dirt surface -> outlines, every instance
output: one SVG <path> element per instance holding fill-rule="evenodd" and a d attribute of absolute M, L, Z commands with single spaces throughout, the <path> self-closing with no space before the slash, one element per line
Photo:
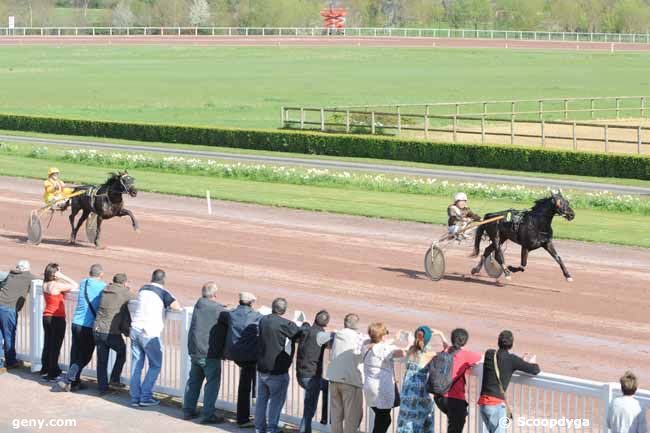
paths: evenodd
<path fill-rule="evenodd" d="M 635 51 L 650 51 L 650 44 L 560 41 L 502 40 L 478 39 L 458 39 L 415 37 L 368 37 L 304 36 L 299 37 L 285 36 L 200 36 L 187 35 L 146 36 L 0 36 L 0 45 L 23 45 L 40 44 L 63 45 L 67 44 L 86 45 L 197 45 L 224 46 L 352 46 L 446 48 L 485 48 L 558 50 Z"/>
<path fill-rule="evenodd" d="M 60 263 L 64 272 L 80 280 L 92 263 L 101 262 L 109 275 L 126 271 L 136 287 L 145 282 L 153 269 L 162 266 L 168 273 L 168 286 L 186 306 L 199 296 L 202 283 L 211 279 L 219 281 L 223 302 L 233 305 L 240 290 L 256 292 L 261 304 L 268 305 L 276 295 L 288 298 L 291 310 L 301 309 L 311 317 L 322 307 L 333 313 L 333 326 L 340 326 L 344 313 L 357 312 L 365 323 L 384 320 L 394 332 L 428 324 L 448 332 L 457 326 L 467 327 L 471 335 L 469 348 L 480 351 L 494 345 L 499 330 L 510 328 L 516 336 L 515 352 L 536 352 L 544 371 L 606 381 L 616 380 L 624 369 L 631 368 L 643 377 L 650 377 L 650 295 L 650 250 L 573 242 L 557 242 L 557 247 L 575 278 L 573 283 L 566 282 L 554 261 L 544 252 L 532 252 L 527 272 L 515 275 L 512 282 L 500 287 L 486 277 L 464 278 L 476 260 L 469 258 L 470 244 L 446 251 L 448 277 L 434 284 L 423 274 L 423 256 L 429 241 L 445 230 L 439 226 L 308 212 L 225 202 L 213 202 L 214 214 L 208 217 L 204 200 L 144 194 L 126 202 L 141 222 L 142 233 L 134 234 L 127 219 L 106 221 L 103 234 L 106 248 L 100 251 L 86 243 L 74 247 L 66 244 L 69 233 L 67 217 L 57 214 L 45 232 L 45 241 L 38 246 L 24 244 L 29 212 L 41 205 L 41 182 L 0 177 L 0 249 L 0 270 L 6 269 L 22 258 L 30 259 L 37 273 L 51 260 Z M 518 249 L 512 244 L 506 253 L 511 263 L 518 261 Z"/>

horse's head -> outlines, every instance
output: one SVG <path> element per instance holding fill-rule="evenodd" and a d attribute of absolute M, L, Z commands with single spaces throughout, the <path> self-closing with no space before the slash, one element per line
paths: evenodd
<path fill-rule="evenodd" d="M 135 187 L 135 180 L 126 170 L 123 172 L 115 173 L 109 181 L 113 181 L 112 182 L 113 187 L 111 191 L 123 194 L 128 194 L 132 197 L 135 197 L 137 195 L 137 191 Z"/>
<path fill-rule="evenodd" d="M 573 220 L 575 217 L 575 212 L 571 207 L 569 202 L 563 195 L 561 190 L 556 191 L 551 191 L 551 197 L 552 201 L 555 208 L 555 212 L 569 221 Z"/>

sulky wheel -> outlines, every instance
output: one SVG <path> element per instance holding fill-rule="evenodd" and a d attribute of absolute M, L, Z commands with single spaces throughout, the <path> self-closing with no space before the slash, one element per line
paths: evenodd
<path fill-rule="evenodd" d="M 97 236 L 97 214 L 91 213 L 88 217 L 85 225 L 85 229 L 87 241 L 91 243 L 95 243 Z"/>
<path fill-rule="evenodd" d="M 425 269 L 426 273 L 433 281 L 437 281 L 441 280 L 444 275 L 445 267 L 445 260 L 444 255 L 442 249 L 437 246 L 431 246 L 427 251 L 425 255 L 424 262 Z"/>
<path fill-rule="evenodd" d="M 491 277 L 496 279 L 500 277 L 503 273 L 502 267 L 496 259 L 495 252 L 492 252 L 484 261 L 484 268 L 487 274 Z"/>
<path fill-rule="evenodd" d="M 27 232 L 27 238 L 29 243 L 36 245 L 40 244 L 42 240 L 42 227 L 41 223 L 40 218 L 37 212 L 32 212 L 29 219 L 28 223 Z"/>

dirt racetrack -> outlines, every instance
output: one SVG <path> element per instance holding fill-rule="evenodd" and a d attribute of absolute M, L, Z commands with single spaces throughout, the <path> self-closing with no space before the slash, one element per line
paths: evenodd
<path fill-rule="evenodd" d="M 214 278 L 222 287 L 221 300 L 232 305 L 240 289 L 257 293 L 261 305 L 268 305 L 276 295 L 288 298 L 291 310 L 301 309 L 311 317 L 322 307 L 333 313 L 333 326 L 340 326 L 345 312 L 357 312 L 365 325 L 374 320 L 386 321 L 392 330 L 410 330 L 423 323 L 448 331 L 457 326 L 467 327 L 471 335 L 469 347 L 478 351 L 494 345 L 498 332 L 507 327 L 515 332 L 515 352 L 535 352 L 544 371 L 608 381 L 616 380 L 624 369 L 633 368 L 641 377 L 650 378 L 650 250 L 564 241 L 556 244 L 576 281 L 567 284 L 557 266 L 545 252 L 532 252 L 527 272 L 515 275 L 511 283 L 499 288 L 486 277 L 464 279 L 472 264 L 469 245 L 447 252 L 447 278 L 435 284 L 423 275 L 423 255 L 429 241 L 444 229 L 438 226 L 308 212 L 225 202 L 213 202 L 214 214 L 208 217 L 203 200 L 143 194 L 127 202 L 141 222 L 142 233 L 134 234 L 127 219 L 106 221 L 102 235 L 107 248 L 100 251 L 86 244 L 67 246 L 68 224 L 66 216 L 56 215 L 40 246 L 25 245 L 26 222 L 30 211 L 41 205 L 41 182 L 0 177 L 0 270 L 8 268 L 21 258 L 30 258 L 35 272 L 40 272 L 48 261 L 58 261 L 66 273 L 80 280 L 93 262 L 103 263 L 108 275 L 125 270 L 135 285 L 143 284 L 154 268 L 161 267 L 168 271 L 168 286 L 186 306 L 199 296 L 201 283 Z M 512 263 L 517 260 L 518 250 L 512 245 L 506 252 Z"/>
<path fill-rule="evenodd" d="M 38 44 L 61 45 L 182 45 L 213 46 L 292 46 L 315 47 L 341 46 L 447 48 L 484 48 L 523 49 L 589 51 L 650 51 L 650 44 L 636 43 L 626 43 L 522 40 L 431 38 L 425 37 L 381 37 L 299 36 L 230 36 L 156 35 L 144 36 L 140 35 L 124 36 L 53 36 L 0 36 L 0 45 L 27 45 Z"/>

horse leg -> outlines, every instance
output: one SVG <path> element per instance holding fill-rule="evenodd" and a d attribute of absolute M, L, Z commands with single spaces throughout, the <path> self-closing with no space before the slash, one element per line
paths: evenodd
<path fill-rule="evenodd" d="M 98 215 L 97 218 L 96 234 L 95 243 L 96 248 L 102 248 L 100 240 L 101 231 L 102 217 Z"/>
<path fill-rule="evenodd" d="M 564 264 L 562 259 L 557 252 L 551 240 L 548 241 L 548 242 L 542 245 L 545 250 L 554 258 L 559 265 L 567 281 L 571 282 L 574 280 Z"/>
<path fill-rule="evenodd" d="M 88 210 L 84 209 L 82 214 L 73 230 L 74 240 L 73 244 L 75 241 L 76 243 L 76 237 L 78 232 L 80 228 L 87 219 L 91 212 Z"/>
<path fill-rule="evenodd" d="M 521 264 L 519 267 L 509 266 L 508 267 L 509 270 L 514 273 L 519 272 L 524 272 L 527 265 L 528 251 L 523 245 L 521 248 Z"/>
<path fill-rule="evenodd" d="M 74 206 L 73 206 L 69 217 L 69 221 L 71 226 L 71 234 L 69 242 L 72 244 L 76 244 L 76 240 L 77 230 L 75 230 L 75 219 L 77 214 L 81 209 L 80 207 Z"/>
<path fill-rule="evenodd" d="M 132 222 L 132 224 L 134 231 L 139 232 L 139 225 L 133 214 L 130 210 L 126 209 L 122 209 L 117 216 L 121 217 L 124 216 L 129 216 Z"/>

